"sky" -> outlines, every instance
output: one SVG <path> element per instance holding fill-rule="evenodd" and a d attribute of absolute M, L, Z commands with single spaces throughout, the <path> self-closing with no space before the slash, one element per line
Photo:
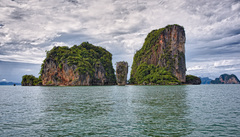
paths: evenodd
<path fill-rule="evenodd" d="M 119 61 L 127 61 L 129 65 L 129 74 L 132 65 L 134 53 L 141 48 L 148 33 L 155 29 L 161 28 L 171 24 L 178 24 L 184 27 L 186 35 L 186 59 L 187 73 L 201 77 L 205 77 L 216 78 L 225 73 L 230 74 L 234 74 L 240 79 L 240 4 L 240 0 L 163 0 L 72 0 L 1 0 L 0 5 L 0 81 L 6 81 L 21 82 L 22 75 L 29 74 L 39 76 L 40 67 L 42 62 L 46 56 L 46 51 L 55 46 L 69 46 L 78 45 L 85 41 L 104 48 L 113 54 L 113 66 L 116 67 L 115 63 Z"/>

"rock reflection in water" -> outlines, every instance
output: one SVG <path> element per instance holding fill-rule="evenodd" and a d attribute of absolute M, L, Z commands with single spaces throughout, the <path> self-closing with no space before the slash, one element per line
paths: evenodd
<path fill-rule="evenodd" d="M 158 86 L 154 87 L 145 87 L 139 88 L 138 96 L 132 101 L 137 105 L 134 111 L 137 116 L 137 123 L 139 128 L 143 129 L 142 134 L 149 136 L 169 135 L 172 136 L 181 136 L 190 134 L 193 129 L 191 127 L 192 124 L 191 119 L 188 118 L 189 110 L 186 99 L 187 94 L 184 86 Z"/>

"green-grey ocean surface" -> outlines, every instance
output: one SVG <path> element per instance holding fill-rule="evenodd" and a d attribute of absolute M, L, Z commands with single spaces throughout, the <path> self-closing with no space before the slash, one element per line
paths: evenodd
<path fill-rule="evenodd" d="M 42 87 L 0 86 L 0 137 L 11 136 L 115 136 L 208 136 L 240 136 L 240 85 L 188 85 L 184 86 L 103 86 L 81 87 Z"/>

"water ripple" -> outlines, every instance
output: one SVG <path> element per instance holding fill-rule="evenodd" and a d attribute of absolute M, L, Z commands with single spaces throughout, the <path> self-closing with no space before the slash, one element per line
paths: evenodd
<path fill-rule="evenodd" d="M 0 135 L 3 136 L 115 136 L 207 136 L 240 136 L 239 130 L 240 128 L 240 102 L 239 85 L 202 85 L 198 86 L 122 86 L 78 87 L 17 87 L 5 86 L 1 87 L 0 96 Z"/>

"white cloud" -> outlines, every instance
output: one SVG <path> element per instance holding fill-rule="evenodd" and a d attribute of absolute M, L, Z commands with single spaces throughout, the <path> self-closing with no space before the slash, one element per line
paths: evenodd
<path fill-rule="evenodd" d="M 0 80 L 3 82 L 4 82 L 8 81 L 5 79 Z"/>
<path fill-rule="evenodd" d="M 24 68 L 22 69 L 21 70 L 25 72 L 30 72 L 34 70 Z"/>
<path fill-rule="evenodd" d="M 218 61 L 214 62 L 214 67 L 220 67 L 233 65 L 237 63 L 240 63 L 239 61 L 233 60 L 220 60 L 222 61 Z"/>
<path fill-rule="evenodd" d="M 221 74 L 225 73 L 230 74 L 234 74 L 240 77 L 240 61 L 239 59 L 233 60 L 221 60 L 221 59 L 217 61 L 205 61 L 195 62 L 191 62 L 187 64 L 187 74 L 191 74 L 203 77 L 209 77 L 213 79 L 220 76 Z"/>
<path fill-rule="evenodd" d="M 198 66 L 194 66 L 186 69 L 189 71 L 192 71 L 195 70 L 193 71 L 198 70 L 202 70 L 203 68 L 203 67 L 196 65 Z"/>
<path fill-rule="evenodd" d="M 240 3 L 235 3 L 237 4 L 233 4 L 231 7 L 233 11 L 239 9 L 240 7 Z"/>

